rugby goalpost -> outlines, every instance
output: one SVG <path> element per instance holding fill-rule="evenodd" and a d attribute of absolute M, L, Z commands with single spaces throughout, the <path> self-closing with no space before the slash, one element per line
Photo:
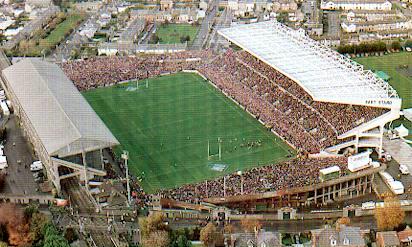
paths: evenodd
<path fill-rule="evenodd" d="M 220 137 L 216 140 L 218 140 L 218 153 L 216 154 L 211 154 L 210 147 L 210 140 L 208 140 L 207 155 L 209 161 L 212 157 L 213 157 L 217 155 L 218 155 L 219 161 L 221 161 L 222 151 L 222 141 Z"/>
<path fill-rule="evenodd" d="M 136 80 L 136 88 L 138 91 L 139 87 L 139 80 Z M 145 82 L 145 87 L 148 88 L 148 80 L 146 77 Z"/>

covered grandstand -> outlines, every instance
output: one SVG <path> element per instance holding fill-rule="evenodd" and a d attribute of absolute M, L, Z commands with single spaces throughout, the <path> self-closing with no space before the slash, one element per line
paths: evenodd
<path fill-rule="evenodd" d="M 72 83 L 57 65 L 38 59 L 24 59 L 2 71 L 3 86 L 12 103 L 14 111 L 19 118 L 39 158 L 44 163 L 50 182 L 51 180 L 59 193 L 60 189 L 60 180 L 78 175 L 82 180 L 96 175 L 105 175 L 102 159 L 102 150 L 120 144 L 104 124 Z M 84 176 L 87 171 L 88 176 Z"/>
<path fill-rule="evenodd" d="M 387 109 L 382 115 L 366 121 L 359 121 L 356 127 L 336 134 L 337 139 L 343 140 L 337 145 L 333 145 L 323 150 L 333 153 L 337 153 L 343 149 L 351 146 L 357 149 L 361 147 L 382 149 L 383 132 L 385 124 L 400 117 L 401 100 L 395 90 L 386 82 L 368 70 L 364 70 L 363 66 L 319 43 L 307 37 L 303 31 L 289 28 L 282 24 L 275 21 L 267 21 L 252 24 L 238 25 L 230 28 L 219 30 L 220 35 L 252 55 L 256 58 L 294 81 L 310 96 L 312 100 L 318 102 L 342 104 Z"/>

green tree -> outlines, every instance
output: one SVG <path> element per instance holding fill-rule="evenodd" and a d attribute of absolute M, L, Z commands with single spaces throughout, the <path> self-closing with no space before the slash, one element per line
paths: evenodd
<path fill-rule="evenodd" d="M 405 47 L 412 47 L 412 40 L 407 40 L 405 43 Z"/>
<path fill-rule="evenodd" d="M 277 14 L 276 18 L 278 22 L 282 23 L 286 23 L 288 20 L 288 13 L 286 12 L 281 12 Z"/>
<path fill-rule="evenodd" d="M 190 247 L 192 246 L 190 241 L 187 239 L 186 235 L 179 235 L 179 237 L 177 239 L 177 247 Z"/>
<path fill-rule="evenodd" d="M 51 224 L 48 224 L 45 228 L 45 232 L 44 247 L 68 247 L 70 246 L 65 238 L 61 235 L 59 233 L 55 227 Z"/>
<path fill-rule="evenodd" d="M 35 212 L 34 214 L 33 212 L 30 222 L 30 230 L 31 240 L 32 238 L 33 242 L 37 242 L 44 238 L 45 228 L 50 222 L 49 221 L 49 220 L 45 214 L 37 212 Z"/>
<path fill-rule="evenodd" d="M 184 36 L 181 36 L 180 38 L 180 42 L 183 43 L 190 41 L 190 36 L 188 35 Z"/>
<path fill-rule="evenodd" d="M 397 50 L 401 50 L 401 46 L 400 42 L 396 41 L 394 41 L 393 43 L 392 41 L 391 47 L 392 49 Z"/>
<path fill-rule="evenodd" d="M 77 240 L 78 238 L 76 231 L 73 228 L 69 227 L 71 228 L 67 228 L 64 233 L 64 238 L 70 243 L 71 243 Z"/>
<path fill-rule="evenodd" d="M 153 34 L 150 39 L 149 42 L 151 44 L 156 44 L 160 42 L 161 40 L 158 36 L 157 34 Z"/>

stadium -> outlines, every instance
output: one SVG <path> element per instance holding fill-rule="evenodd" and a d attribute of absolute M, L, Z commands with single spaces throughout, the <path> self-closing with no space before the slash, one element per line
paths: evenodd
<path fill-rule="evenodd" d="M 119 161 L 124 149 L 129 152 L 128 167 L 143 192 L 157 194 L 164 198 L 193 203 L 209 197 L 212 203 L 219 202 L 212 198 L 233 197 L 235 201 L 244 200 L 244 196 L 303 187 L 319 183 L 319 170 L 335 165 L 347 175 L 347 155 L 369 149 L 374 150 L 380 159 L 382 153 L 385 125 L 400 117 L 401 99 L 390 85 L 360 65 L 296 31 L 274 21 L 268 21 L 223 29 L 218 32 L 237 47 L 218 55 L 208 50 L 128 57 L 100 57 L 65 62 L 53 75 L 44 74 L 41 81 L 71 81 L 88 101 L 79 103 L 85 108 L 92 108 L 100 118 L 89 112 L 78 114 L 63 106 L 63 112 L 70 112 L 69 117 L 75 126 L 67 143 L 58 144 L 66 148 L 66 154 L 47 150 L 43 157 L 50 160 L 50 172 L 57 188 L 61 179 L 81 174 L 75 171 L 70 176 L 54 168 L 54 162 L 71 169 L 81 171 L 81 167 L 95 162 L 84 162 L 88 152 L 101 154 L 102 149 L 113 149 L 115 156 Z M 348 191 L 360 184 L 366 185 L 362 193 L 371 192 L 371 182 L 374 174 L 385 168 L 376 168 L 349 178 L 363 181 L 346 187 Z M 14 73 L 3 71 L 6 91 L 12 95 L 18 83 L 12 83 L 25 78 L 14 78 Z M 101 176 L 106 174 L 100 164 L 86 169 L 90 176 Z M 97 135 L 91 127 L 83 130 L 80 126 L 91 117 L 102 135 Z M 21 95 L 13 104 L 22 106 L 22 114 L 28 106 L 18 101 L 26 96 Z M 33 74 L 46 70 L 34 62 Z M 67 97 L 52 90 L 53 98 Z M 75 152 L 68 148 L 72 141 L 75 145 Z M 58 105 L 68 105 L 67 101 L 57 101 Z M 44 141 L 49 133 L 43 129 Z M 6 70 L 13 71 L 17 63 Z M 56 100 L 49 100 L 50 104 L 56 104 Z M 63 159 L 75 155 L 76 159 Z M 90 145 L 86 151 L 82 145 Z M 315 203 L 318 194 L 315 189 Z M 45 145 L 39 144 L 39 150 Z M 57 160 L 56 155 L 64 161 Z"/>

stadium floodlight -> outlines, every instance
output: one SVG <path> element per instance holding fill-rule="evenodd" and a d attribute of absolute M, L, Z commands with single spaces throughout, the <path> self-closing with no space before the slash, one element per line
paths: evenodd
<path fill-rule="evenodd" d="M 129 152 L 125 150 L 123 150 L 123 152 L 121 156 L 122 160 L 123 158 L 125 162 L 126 173 L 127 191 L 127 197 L 128 195 L 127 201 L 127 205 L 130 206 L 131 202 L 130 184 L 129 178 L 128 165 Z"/>
<path fill-rule="evenodd" d="M 226 196 L 226 175 L 222 178 L 224 178 L 223 181 L 224 195 L 225 198 Z"/>
<path fill-rule="evenodd" d="M 239 175 L 241 179 L 241 194 L 242 196 L 244 191 L 243 186 L 244 188 L 243 183 L 243 173 L 240 169 L 238 172 L 237 170 L 237 175 Z"/>
<path fill-rule="evenodd" d="M 219 161 L 221 161 L 221 145 L 222 141 L 220 137 L 218 138 L 219 150 Z"/>

